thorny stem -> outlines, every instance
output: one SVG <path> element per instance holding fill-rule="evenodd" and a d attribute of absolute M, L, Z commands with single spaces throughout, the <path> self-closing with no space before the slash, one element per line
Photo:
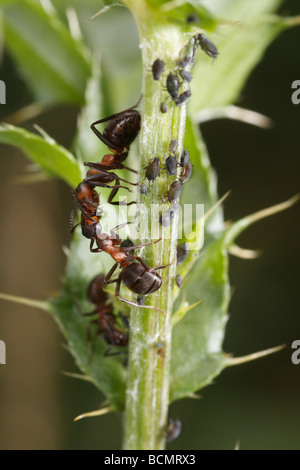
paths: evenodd
<path fill-rule="evenodd" d="M 172 263 L 169 267 L 158 271 L 163 281 L 160 289 L 145 298 L 145 305 L 151 305 L 165 312 L 165 315 L 156 310 L 133 307 L 131 313 L 129 363 L 126 401 L 124 450 L 161 450 L 165 448 L 165 437 L 169 400 L 172 318 L 173 290 L 176 269 L 176 254 L 178 223 L 178 216 L 174 217 L 170 227 L 162 228 L 158 222 L 158 215 L 150 211 L 158 203 L 164 212 L 171 206 L 168 202 L 163 203 L 169 186 L 177 178 L 168 176 L 162 164 L 170 153 L 169 146 L 171 139 L 178 140 L 178 154 L 182 153 L 186 115 L 186 105 L 177 108 L 165 88 L 166 78 L 170 71 L 174 71 L 179 58 L 187 54 L 187 39 L 174 25 L 166 24 L 161 25 L 151 21 L 148 16 L 147 21 L 139 18 L 140 33 L 144 73 L 143 85 L 142 124 L 140 136 L 140 162 L 139 181 L 147 185 L 147 194 L 140 194 L 139 199 L 140 207 L 139 227 L 140 239 L 142 243 L 162 237 L 160 242 L 142 249 L 139 253 L 151 268 Z M 161 175 L 154 181 L 148 182 L 145 178 L 145 168 L 155 156 L 161 159 Z M 153 81 L 151 65 L 158 57 L 165 62 L 164 71 L 159 81 Z M 164 115 L 160 110 L 160 102 L 167 104 L 168 110 Z M 185 84 L 179 91 L 187 89 Z M 156 225 L 157 231 L 153 231 Z"/>

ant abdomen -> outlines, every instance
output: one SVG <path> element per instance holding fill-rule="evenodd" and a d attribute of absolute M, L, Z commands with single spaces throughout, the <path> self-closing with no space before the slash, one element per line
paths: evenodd
<path fill-rule="evenodd" d="M 133 263 L 125 267 L 123 273 L 122 280 L 125 285 L 132 291 L 137 294 L 143 295 L 147 295 L 152 293 L 161 288 L 162 280 L 158 273 L 146 269 L 146 268 L 142 263 L 138 262 L 139 263 Z"/>

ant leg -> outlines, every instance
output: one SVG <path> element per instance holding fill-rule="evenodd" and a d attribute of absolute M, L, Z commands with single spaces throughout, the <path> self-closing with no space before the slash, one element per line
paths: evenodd
<path fill-rule="evenodd" d="M 112 229 L 110 230 L 111 236 L 116 236 L 115 232 L 113 231 L 118 230 L 126 226 L 127 225 L 135 223 L 135 218 L 136 220 L 137 214 L 134 218 L 134 220 L 129 222 L 128 221 L 124 223 L 118 225 Z M 132 247 L 128 247 L 131 249 L 132 249 Z"/>
<path fill-rule="evenodd" d="M 172 265 L 174 261 L 168 264 L 153 268 L 150 269 L 150 271 L 154 271 L 158 270 L 163 269 Z"/>
<path fill-rule="evenodd" d="M 99 248 L 93 248 L 93 243 L 94 245 L 95 240 L 93 237 L 90 242 L 90 252 L 94 253 L 98 253 L 104 251 Z"/>
<path fill-rule="evenodd" d="M 129 188 L 122 185 L 116 184 L 114 186 L 110 186 L 110 185 L 104 182 L 98 181 L 99 175 L 92 175 L 87 177 L 84 180 L 84 182 L 89 183 L 91 186 L 108 188 L 112 189 L 117 188 L 122 188 L 128 190 L 130 193 L 131 191 Z M 120 181 L 120 179 L 116 177 L 116 181 Z M 127 182 L 130 184 L 135 185 L 134 183 L 131 183 Z"/>
<path fill-rule="evenodd" d="M 120 165 L 120 169 L 124 169 L 132 172 L 136 174 L 138 174 L 138 171 L 137 171 L 126 166 L 122 164 Z"/>
<path fill-rule="evenodd" d="M 136 307 L 143 308 L 152 309 L 160 312 L 166 315 L 166 312 L 158 308 L 153 306 L 149 306 L 141 305 L 139 304 L 128 300 L 120 297 L 119 295 L 116 295 L 116 299 L 117 299 L 123 302 Z"/>
<path fill-rule="evenodd" d="M 95 125 L 111 120 L 131 110 L 136 108 L 139 104 L 141 100 L 143 95 L 142 94 L 138 101 L 135 105 L 125 110 L 118 113 L 113 114 L 107 117 L 96 121 L 92 123 L 90 127 L 94 132 Z M 96 128 L 95 130 L 97 130 Z"/>
<path fill-rule="evenodd" d="M 119 187 L 115 186 L 113 190 L 112 190 L 110 194 L 107 202 L 113 205 L 125 205 L 130 206 L 128 205 L 136 204 L 135 200 L 128 203 L 124 201 L 115 201 L 113 202 L 112 200 L 116 195 L 119 189 Z"/>
<path fill-rule="evenodd" d="M 173 264 L 173 262 L 168 264 L 164 265 L 154 268 L 150 268 L 142 258 L 138 257 L 135 257 L 133 258 L 137 260 L 150 272 L 161 269 L 163 269 Z M 131 249 L 133 248 L 132 246 Z"/>
<path fill-rule="evenodd" d="M 73 201 L 70 215 L 69 222 L 69 227 L 70 233 L 74 233 L 73 232 L 78 225 L 80 225 L 80 223 L 79 223 L 74 226 L 74 218 L 75 208 L 74 199 Z"/>
<path fill-rule="evenodd" d="M 118 279 L 114 280 L 109 280 L 112 276 L 116 269 L 118 265 L 118 263 L 115 263 L 108 273 L 105 277 L 104 282 L 104 284 L 110 284 L 114 282 L 117 282 Z"/>
<path fill-rule="evenodd" d="M 133 109 L 137 107 L 141 100 L 143 95 L 141 95 L 141 96 L 137 103 L 133 106 L 121 112 L 114 114 L 102 119 L 96 121 L 91 124 L 90 127 L 92 130 L 101 141 L 109 148 L 114 150 L 118 152 L 119 149 L 115 146 L 111 144 L 107 138 L 102 134 L 100 132 L 95 126 L 98 124 L 111 120 L 121 115 L 123 115 L 129 112 Z"/>
<path fill-rule="evenodd" d="M 90 125 L 91 130 L 95 133 L 95 134 L 107 147 L 112 148 L 112 149 L 117 151 L 118 150 L 114 145 L 113 147 L 110 141 L 95 127 L 96 125 L 114 118 L 117 115 L 112 115 L 107 118 L 100 120 L 96 121 Z"/>
<path fill-rule="evenodd" d="M 157 240 L 156 241 L 145 244 L 135 245 L 127 247 L 122 248 L 123 251 L 131 250 L 139 248 L 146 246 L 149 246 L 159 242 L 163 238 L 161 238 Z M 130 223 L 132 223 L 131 221 Z M 136 257 L 135 259 L 137 259 Z"/>
<path fill-rule="evenodd" d="M 135 186 L 139 186 L 140 183 L 136 183 L 130 182 L 124 179 L 119 177 L 119 176 L 112 172 L 108 172 L 108 171 L 103 169 L 101 164 L 97 163 L 89 162 L 84 162 L 84 165 L 90 168 L 91 168 L 95 169 L 103 173 L 91 175 L 84 178 L 84 182 L 92 183 L 92 184 L 96 185 L 96 181 L 97 183 L 100 178 L 100 180 L 104 178 L 109 179 L 109 182 L 113 180 L 114 178 L 117 182 L 122 181 L 128 184 Z M 107 183 L 102 183 L 105 184 Z"/>
<path fill-rule="evenodd" d="M 80 210 L 82 214 L 91 221 L 94 222 L 94 219 L 87 214 L 86 212 L 81 206 L 80 202 L 79 202 L 75 193 L 75 192 L 72 191 L 72 194 L 73 200 L 77 205 L 77 206 Z"/>
<path fill-rule="evenodd" d="M 153 306 L 149 306 L 141 305 L 139 304 L 120 297 L 120 287 L 123 273 L 121 272 L 119 276 L 115 281 L 117 282 L 116 287 L 115 295 L 117 299 L 123 302 L 136 307 L 143 308 L 152 309 L 160 312 L 166 315 L 166 312 L 158 308 Z"/>
<path fill-rule="evenodd" d="M 82 224 L 78 223 L 76 225 L 71 228 L 70 226 L 70 233 L 72 234 L 77 227 L 78 226 Z"/>

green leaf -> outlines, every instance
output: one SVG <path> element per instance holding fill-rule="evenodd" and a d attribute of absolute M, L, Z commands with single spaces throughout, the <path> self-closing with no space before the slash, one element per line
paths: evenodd
<path fill-rule="evenodd" d="M 90 74 L 91 68 L 89 55 L 81 42 L 73 38 L 68 30 L 53 13 L 48 13 L 38 4 L 31 0 L 21 0 L 23 1 L 4 8 L 3 12 L 6 46 L 25 77 L 37 100 L 46 104 L 63 103 L 83 104 L 86 82 Z"/>
<path fill-rule="evenodd" d="M 222 350 L 222 346 L 227 318 L 227 310 L 230 298 L 230 289 L 228 277 L 228 257 L 224 247 L 223 238 L 204 246 L 205 253 L 199 258 L 184 291 L 191 304 L 201 299 L 204 300 L 200 305 L 192 310 L 174 327 L 172 339 L 171 390 L 171 401 L 189 395 L 210 382 L 220 371 L 224 365 L 224 354 Z"/>
<path fill-rule="evenodd" d="M 39 164 L 42 168 L 53 176 L 59 177 L 72 187 L 76 187 L 81 179 L 81 173 L 78 163 L 70 152 L 60 146 L 52 139 L 48 137 L 46 139 L 24 129 L 10 125 L 0 125 L 0 142 L 3 143 L 15 146 L 25 153 L 30 159 Z"/>
<path fill-rule="evenodd" d="M 97 326 L 92 328 L 91 357 L 89 352 L 88 325 L 92 317 L 83 317 L 78 310 L 75 303 L 79 303 L 81 311 L 85 313 L 92 311 L 94 307 L 87 302 L 86 292 L 89 281 L 97 274 L 101 272 L 106 273 L 111 265 L 110 258 L 104 253 L 97 254 L 89 252 L 89 240 L 83 238 L 79 228 L 73 239 L 68 257 L 64 286 L 58 297 L 49 300 L 49 310 L 58 324 L 67 341 L 68 347 L 79 368 L 99 390 L 103 392 L 115 410 L 123 410 L 125 400 L 125 382 L 126 376 L 123 362 L 125 357 L 123 354 L 112 356 L 103 355 L 109 347 L 102 337 L 97 336 Z"/>
<path fill-rule="evenodd" d="M 197 122 L 197 113 L 206 108 L 211 108 L 231 104 L 236 101 L 249 75 L 262 56 L 268 46 L 274 39 L 286 26 L 283 19 L 270 14 L 275 11 L 281 2 L 277 0 L 263 0 L 257 3 L 250 0 L 244 0 L 240 2 L 229 0 L 225 0 L 218 2 L 205 2 L 209 8 L 214 5 L 219 18 L 224 18 L 223 27 L 209 37 L 216 45 L 220 54 L 217 59 L 213 61 L 199 49 L 193 70 L 192 93 L 192 99 L 189 104 L 189 114 Z"/>
<path fill-rule="evenodd" d="M 203 253 L 199 256 L 191 276 L 187 280 L 184 295 L 188 300 L 190 305 L 200 300 L 204 301 L 193 309 L 184 316 L 174 320 L 179 320 L 173 329 L 172 346 L 172 370 L 171 401 L 187 396 L 207 385 L 229 364 L 228 360 L 222 350 L 226 324 L 228 319 L 228 309 L 230 298 L 230 287 L 228 275 L 228 249 L 241 232 L 252 224 L 262 219 L 287 209 L 299 201 L 300 196 L 296 195 L 289 200 L 247 216 L 234 223 L 223 231 L 215 241 L 208 240 L 204 247 Z"/>
<path fill-rule="evenodd" d="M 95 57 L 94 61 L 92 75 L 88 81 L 85 94 L 85 105 L 82 109 L 78 121 L 77 132 L 73 144 L 74 151 L 78 158 L 82 161 L 96 162 L 100 160 L 100 155 L 107 153 L 107 148 L 104 143 L 100 141 L 90 128 L 91 123 L 99 119 L 102 114 L 103 103 L 102 84 L 99 61 Z"/>
<path fill-rule="evenodd" d="M 186 124 L 185 141 L 185 148 L 189 150 L 190 159 L 193 165 L 193 174 L 187 185 L 184 185 L 181 200 L 182 204 L 196 203 L 200 204 L 204 204 L 204 209 L 205 213 L 213 207 L 218 202 L 217 185 L 217 181 L 214 169 L 211 166 L 207 149 L 201 135 L 199 127 L 192 123 L 191 119 L 187 118 Z M 218 234 L 223 228 L 223 218 L 222 209 L 218 208 L 214 212 L 205 225 L 205 230 L 207 234 Z"/>

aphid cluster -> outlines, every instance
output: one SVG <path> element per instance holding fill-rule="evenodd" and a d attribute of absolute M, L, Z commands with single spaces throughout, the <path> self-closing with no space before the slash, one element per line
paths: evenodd
<path fill-rule="evenodd" d="M 179 93 L 180 88 L 184 83 L 190 84 L 191 80 L 192 80 L 192 76 L 190 72 L 185 70 L 185 67 L 191 62 L 191 58 L 188 56 L 179 62 L 179 67 L 178 71 L 180 78 L 178 76 L 176 72 L 170 72 L 167 77 L 166 82 L 166 88 L 170 96 L 174 102 L 176 106 L 180 107 L 190 98 L 191 94 L 190 88 Z"/>
<path fill-rule="evenodd" d="M 191 94 L 190 89 L 184 91 L 179 94 L 180 87 L 185 83 L 190 84 L 192 77 L 191 73 L 185 69 L 192 61 L 191 57 L 188 56 L 178 62 L 177 70 L 169 72 L 166 79 L 166 89 L 168 93 L 176 105 L 177 106 L 181 106 L 190 98 Z M 153 80 L 157 81 L 160 80 L 164 70 L 165 64 L 159 57 L 153 63 L 151 68 Z M 167 107 L 165 103 L 161 101 L 160 108 L 161 113 L 167 113 Z"/>
<path fill-rule="evenodd" d="M 175 105 L 179 107 L 186 103 L 191 96 L 191 92 L 190 88 L 180 92 L 180 89 L 184 83 L 189 86 L 192 80 L 192 75 L 190 71 L 185 69 L 190 65 L 193 65 L 197 47 L 199 47 L 210 57 L 214 59 L 218 57 L 219 53 L 215 44 L 202 33 L 197 33 L 193 39 L 193 47 L 192 56 L 188 55 L 183 58 L 178 60 L 177 65 L 174 70 L 171 70 L 168 74 L 166 78 L 165 86 L 168 93 Z M 151 71 L 153 80 L 158 81 L 160 80 L 165 68 L 165 62 L 158 58 L 152 63 Z M 186 19 L 188 23 L 198 23 L 200 20 L 197 14 L 191 13 Z M 167 113 L 167 105 L 161 101 L 160 108 L 161 113 Z"/>
<path fill-rule="evenodd" d="M 142 258 L 134 255 L 134 249 L 147 245 L 135 245 L 127 240 L 122 241 L 115 231 L 133 222 L 127 222 L 119 225 L 110 230 L 110 234 L 102 233 L 101 221 L 102 211 L 99 207 L 100 198 L 94 187 L 111 188 L 108 202 L 115 205 L 124 204 L 113 200 L 120 187 L 128 190 L 128 187 L 120 184 L 122 182 L 133 185 L 137 185 L 121 178 L 111 170 L 126 169 L 138 173 L 123 164 L 128 155 L 130 146 L 140 131 L 141 118 L 140 114 L 136 109 L 137 103 L 134 107 L 95 122 L 90 127 L 100 140 L 104 142 L 113 153 L 104 156 L 100 163 L 84 162 L 85 166 L 89 167 L 86 177 L 77 187 L 73 195 L 73 205 L 70 217 L 70 228 L 71 234 L 79 224 L 83 235 L 90 240 L 90 251 L 94 253 L 103 251 L 109 254 L 115 262 L 113 266 L 106 275 L 100 275 L 91 282 L 88 291 L 88 297 L 96 306 L 94 313 L 98 313 L 98 321 L 99 333 L 103 335 L 107 342 L 116 346 L 125 345 L 128 341 L 128 336 L 115 326 L 116 320 L 111 308 L 106 305 L 107 295 L 102 288 L 107 284 L 116 283 L 115 298 L 133 306 L 156 309 L 152 306 L 143 306 L 140 301 L 134 302 L 120 297 L 120 287 L 122 282 L 133 292 L 141 296 L 151 294 L 160 288 L 162 280 L 157 270 L 167 267 L 163 266 L 150 268 Z M 79 208 L 81 215 L 80 222 L 74 226 L 73 222 L 75 205 Z M 106 121 L 106 126 L 102 134 L 95 126 Z M 121 271 L 117 278 L 111 279 L 118 265 Z M 148 244 L 149 245 L 161 241 L 157 240 Z M 148 170 L 150 175 L 152 170 Z"/>
<path fill-rule="evenodd" d="M 184 182 L 185 184 L 189 180 L 192 174 L 192 165 L 189 161 L 189 152 L 185 149 L 182 154 L 180 159 L 180 163 L 175 162 L 177 166 L 178 164 L 182 168 L 178 179 L 173 182 L 170 186 L 168 192 L 168 200 L 171 204 L 180 197 L 182 190 Z M 173 168 L 174 163 L 172 163 Z"/>
<path fill-rule="evenodd" d="M 171 153 L 166 159 L 164 166 L 166 171 L 169 176 L 175 176 L 177 169 L 177 167 L 181 166 L 181 171 L 178 177 L 178 180 L 173 181 L 169 187 L 167 195 L 168 202 L 172 205 L 166 212 L 160 214 L 159 223 L 164 227 L 169 227 L 173 218 L 180 207 L 176 200 L 178 200 L 182 192 L 183 184 L 189 180 L 191 176 L 192 172 L 192 165 L 189 161 L 189 152 L 186 150 L 183 151 L 179 161 L 177 161 L 177 148 L 178 144 L 177 140 L 172 139 L 169 145 L 169 149 Z"/>

